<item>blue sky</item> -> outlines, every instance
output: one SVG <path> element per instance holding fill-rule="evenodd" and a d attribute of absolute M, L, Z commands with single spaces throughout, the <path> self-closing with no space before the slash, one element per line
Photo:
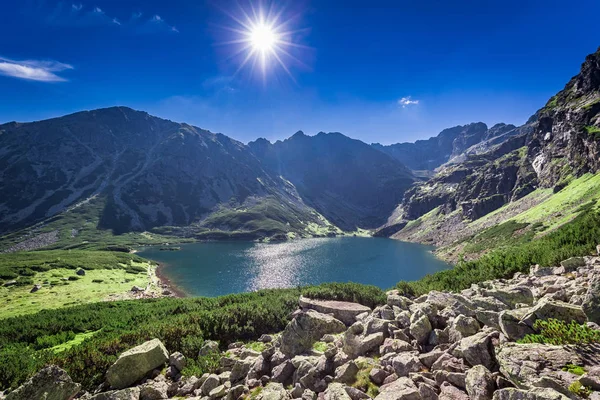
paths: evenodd
<path fill-rule="evenodd" d="M 96 0 L 22 0 L 2 3 L 0 10 L 0 122 L 37 120 L 83 110 L 123 104 L 162 117 L 193 124 L 246 142 L 257 138 L 284 139 L 299 129 L 310 135 L 322 131 L 338 131 L 367 142 L 395 143 L 429 137 L 447 127 L 477 121 L 521 124 L 576 73 L 585 56 L 600 46 L 600 32 L 597 27 L 600 4 L 597 0 L 560 1 L 516 0 L 397 0 L 393 1 L 301 0 L 271 2 L 179 0 L 162 1 Z M 290 74 L 270 55 L 264 73 L 253 57 L 241 68 L 247 50 L 235 55 L 244 44 L 230 43 L 244 37 L 247 29 L 236 21 L 245 20 L 244 12 L 252 18 L 252 10 L 271 10 L 280 14 L 280 57 Z"/>

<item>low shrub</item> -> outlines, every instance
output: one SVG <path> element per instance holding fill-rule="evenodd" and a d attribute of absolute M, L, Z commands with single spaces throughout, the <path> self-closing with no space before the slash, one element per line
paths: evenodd
<path fill-rule="evenodd" d="M 537 320 L 534 325 L 534 329 L 540 333 L 534 334 L 529 334 L 519 341 L 521 343 L 537 343 L 557 345 L 577 344 L 587 344 L 600 342 L 600 331 L 595 330 L 585 325 L 580 325 L 573 321 L 567 323 L 561 320 L 551 319 L 546 320 Z"/>

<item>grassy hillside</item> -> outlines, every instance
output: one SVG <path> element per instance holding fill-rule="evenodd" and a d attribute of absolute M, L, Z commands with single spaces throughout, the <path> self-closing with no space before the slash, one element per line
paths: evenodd
<path fill-rule="evenodd" d="M 468 261 L 460 261 L 454 268 L 435 273 L 415 282 L 401 282 L 396 286 L 408 294 L 417 295 L 425 293 L 431 290 L 451 290 L 456 291 L 468 288 L 472 284 L 492 279 L 512 277 L 516 272 L 528 272 L 531 265 L 556 266 L 561 261 L 573 256 L 594 255 L 597 246 L 600 242 L 600 210 L 595 204 L 589 203 L 578 209 L 576 217 L 570 222 L 545 235 L 538 238 L 533 238 L 533 234 L 521 236 L 508 246 L 506 238 L 502 246 L 498 246 L 476 260 Z M 489 235 L 488 239 L 496 237 L 511 237 L 520 225 L 515 222 L 508 222 L 486 231 Z"/>
<path fill-rule="evenodd" d="M 155 265 L 135 255 L 121 252 L 72 250 L 68 251 L 53 250 L 49 251 L 24 252 L 0 254 L 0 300 L 4 304 L 0 309 L 0 319 L 18 315 L 29 314 L 42 310 L 106 300 L 110 297 L 117 298 L 121 294 L 130 290 L 134 285 L 144 288 L 153 280 Z M 30 293 L 34 284 L 42 286 L 36 292 Z M 78 269 L 83 269 L 86 275 L 77 275 Z"/>

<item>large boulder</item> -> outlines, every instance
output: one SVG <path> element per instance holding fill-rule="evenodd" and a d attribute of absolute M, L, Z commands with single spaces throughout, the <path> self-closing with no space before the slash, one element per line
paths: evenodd
<path fill-rule="evenodd" d="M 587 317 L 590 321 L 595 323 L 600 324 L 600 274 L 592 279 L 590 283 L 582 304 L 582 308 Z"/>
<path fill-rule="evenodd" d="M 461 340 L 457 349 L 457 350 L 467 363 L 472 366 L 482 365 L 488 369 L 493 369 L 495 364 L 494 350 L 492 343 L 492 338 L 496 338 L 500 335 L 497 331 L 489 330 L 485 330 L 473 335 L 465 338 Z"/>
<path fill-rule="evenodd" d="M 410 334 L 416 339 L 418 343 L 425 343 L 429 337 L 430 333 L 432 330 L 432 326 L 430 321 L 427 315 L 421 315 L 420 317 L 415 319 L 411 321 L 410 329 Z"/>
<path fill-rule="evenodd" d="M 352 400 L 348 393 L 347 393 L 343 384 L 337 383 L 333 383 L 328 386 L 326 391 L 324 393 L 324 400 Z"/>
<path fill-rule="evenodd" d="M 493 297 L 510 306 L 510 307 L 514 307 L 518 304 L 526 304 L 530 305 L 533 304 L 534 298 L 533 293 L 530 288 L 523 286 L 511 286 L 513 287 L 490 289 L 492 290 L 484 290 L 482 295 Z"/>
<path fill-rule="evenodd" d="M 467 371 L 465 382 L 466 390 L 471 400 L 492 400 L 495 384 L 494 379 L 490 371 L 485 367 L 481 365 L 477 365 Z"/>
<path fill-rule="evenodd" d="M 381 386 L 379 394 L 375 398 L 375 400 L 420 400 L 421 398 L 417 387 L 411 379 L 405 377 L 401 377 L 390 383 L 382 386 Z"/>
<path fill-rule="evenodd" d="M 495 391 L 493 396 L 493 400 L 570 400 L 570 398 L 560 393 L 553 389 L 547 388 L 535 388 L 531 390 L 524 390 L 513 388 L 506 388 Z"/>
<path fill-rule="evenodd" d="M 259 394 L 255 396 L 255 400 L 284 400 L 291 399 L 289 395 L 282 384 L 278 383 L 270 382 L 261 390 Z"/>
<path fill-rule="evenodd" d="M 536 320 L 541 319 L 541 320 L 554 319 L 561 320 L 567 322 L 575 321 L 579 324 L 583 324 L 588 320 L 581 306 L 571 304 L 546 298 L 544 298 L 538 302 L 535 306 L 530 309 L 526 315 L 522 318 L 522 322 L 523 322 L 532 328 Z"/>
<path fill-rule="evenodd" d="M 140 399 L 140 394 L 141 390 L 140 387 L 133 387 L 119 390 L 115 390 L 107 392 L 97 394 L 91 397 L 89 400 L 136 400 Z"/>
<path fill-rule="evenodd" d="M 502 311 L 499 316 L 499 324 L 503 334 L 510 340 L 515 341 L 522 338 L 528 334 L 534 333 L 533 328 L 521 320 L 529 313 L 530 308 L 523 308 L 519 309 Z"/>
<path fill-rule="evenodd" d="M 459 294 L 450 293 L 434 291 L 430 291 L 427 297 L 427 303 L 434 305 L 438 309 L 448 308 L 455 312 L 457 315 L 474 316 L 475 305 L 470 300 Z"/>
<path fill-rule="evenodd" d="M 475 318 L 467 317 L 463 315 L 458 315 L 452 322 L 450 326 L 449 333 L 449 339 L 451 343 L 457 342 L 466 337 L 471 336 L 478 332 L 480 328 L 479 322 Z"/>
<path fill-rule="evenodd" d="M 357 316 L 365 312 L 371 312 L 371 308 L 357 303 L 340 301 L 322 300 L 312 299 L 302 296 L 300 296 L 299 303 L 300 307 L 305 310 L 311 309 L 324 314 L 332 314 L 337 319 L 349 326 L 353 324 L 356 320 L 356 316 Z"/>
<path fill-rule="evenodd" d="M 329 315 L 323 314 L 313 310 L 299 313 L 286 327 L 281 337 L 281 343 L 280 350 L 285 354 L 289 356 L 294 356 L 302 353 L 312 348 L 313 344 L 326 334 L 335 334 L 343 332 L 346 330 L 345 324 L 339 320 Z"/>
<path fill-rule="evenodd" d="M 169 354 L 161 341 L 157 339 L 153 339 L 129 350 L 121 354 L 117 360 L 108 370 L 106 376 L 107 380 L 111 387 L 117 389 L 121 389 L 130 386 L 142 378 L 151 371 L 161 366 L 169 360 Z"/>
<path fill-rule="evenodd" d="M 21 386 L 7 395 L 5 400 L 29 400 L 33 399 L 56 400 L 70 400 L 78 393 L 81 387 L 78 383 L 74 383 L 68 374 L 58 366 L 52 365 L 42 369 Z"/>
<path fill-rule="evenodd" d="M 577 353 L 566 347 L 540 344 L 528 344 L 507 343 L 497 348 L 496 357 L 500 368 L 500 372 L 519 388 L 524 389 L 530 389 L 536 387 L 549 387 L 568 395 L 568 387 L 579 378 L 577 375 L 566 373 L 561 369 L 567 365 L 584 365 L 583 361 Z"/>

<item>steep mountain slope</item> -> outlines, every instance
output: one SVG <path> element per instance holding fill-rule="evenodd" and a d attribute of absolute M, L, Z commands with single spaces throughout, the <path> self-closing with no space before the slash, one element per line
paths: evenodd
<path fill-rule="evenodd" d="M 379 234 L 405 240 L 425 242 L 447 247 L 440 251 L 451 258 L 465 250 L 464 239 L 471 238 L 471 242 L 477 242 L 491 235 L 488 230 L 499 224 L 507 224 L 495 233 L 495 238 L 505 242 L 516 236 L 529 235 L 541 235 L 569 221 L 580 212 L 584 203 L 600 200 L 600 185 L 594 174 L 600 170 L 599 148 L 600 132 L 600 51 L 586 58 L 578 75 L 571 79 L 564 89 L 555 96 L 523 126 L 513 130 L 515 135 L 490 146 L 484 153 L 476 145 L 465 152 L 465 161 L 445 164 L 433 178 L 408 190 L 401 204 L 394 212 Z M 473 254 L 485 246 L 466 246 Z"/>
<path fill-rule="evenodd" d="M 263 138 L 248 144 L 255 155 L 262 160 L 264 166 L 276 176 L 282 176 L 293 184 L 304 201 L 336 225 L 347 230 L 354 230 L 358 227 L 365 228 L 373 228 L 381 225 L 389 214 L 400 201 L 404 192 L 414 181 L 413 175 L 405 166 L 393 158 L 360 141 L 351 139 L 339 133 L 320 133 L 312 137 L 299 132 L 288 139 L 271 143 Z"/>
<path fill-rule="evenodd" d="M 123 107 L 115 107 L 70 115 L 45 121 L 23 124 L 11 123 L 0 126 L 0 179 L 3 196 L 0 200 L 0 231 L 7 233 L 66 211 L 76 203 L 101 197 L 103 204 L 97 228 L 111 229 L 116 233 L 147 230 L 161 226 L 190 226 L 194 228 L 185 235 L 206 231 L 242 231 L 267 236 L 288 231 L 301 232 L 310 223 L 326 227 L 324 219 L 303 203 L 292 185 L 280 178 L 270 176 L 246 146 L 221 134 L 216 134 L 185 124 L 178 124 Z M 256 223 L 252 210 L 259 208 L 262 221 Z"/>
<path fill-rule="evenodd" d="M 371 144 L 375 148 L 392 156 L 411 169 L 417 171 L 427 170 L 432 171 L 446 163 L 461 156 L 471 148 L 473 153 L 484 151 L 494 144 L 499 143 L 519 133 L 514 125 L 497 124 L 488 129 L 486 124 L 480 122 L 446 129 L 436 136 L 425 140 L 419 140 L 414 143 L 401 143 L 384 146 L 377 143 Z M 474 147 L 479 146 L 479 151 Z"/>

